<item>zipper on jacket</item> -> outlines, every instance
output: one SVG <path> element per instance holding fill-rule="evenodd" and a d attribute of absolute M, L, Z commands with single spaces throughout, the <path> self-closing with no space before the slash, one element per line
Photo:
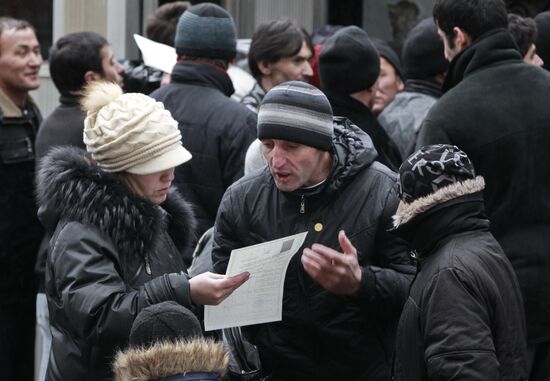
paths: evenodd
<path fill-rule="evenodd" d="M 145 255 L 145 268 L 148 275 L 150 275 L 152 274 L 150 264 L 149 258 L 149 254 L 147 252 Z"/>
<path fill-rule="evenodd" d="M 305 199 L 304 195 L 301 196 L 300 205 L 300 214 L 305 214 Z"/>

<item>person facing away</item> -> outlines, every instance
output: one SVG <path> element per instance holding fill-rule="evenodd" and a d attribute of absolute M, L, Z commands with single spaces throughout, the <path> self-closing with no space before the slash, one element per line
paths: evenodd
<path fill-rule="evenodd" d="M 346 117 L 369 135 L 378 154 L 377 160 L 391 169 L 396 170 L 401 162 L 401 157 L 397 147 L 378 122 L 372 111 L 374 99 L 379 87 L 380 62 L 379 53 L 364 30 L 355 26 L 349 26 L 339 30 L 326 41 L 319 55 L 319 66 L 321 87 L 328 97 L 335 115 Z"/>
<path fill-rule="evenodd" d="M 406 79 L 403 91 L 396 94 L 394 100 L 378 115 L 378 121 L 398 147 L 402 157 L 408 157 L 414 150 L 418 131 L 429 110 L 442 94 L 441 88 L 449 62 L 445 59 L 443 43 L 437 32 L 437 27 L 432 17 L 423 20 L 410 30 L 403 44 L 402 55 L 403 68 Z"/>
<path fill-rule="evenodd" d="M 187 263 L 191 262 L 192 250 L 199 236 L 213 225 L 220 201 L 227 187 L 243 175 L 244 161 L 246 150 L 255 137 L 256 129 L 256 115 L 245 107 L 229 98 L 234 90 L 232 83 L 226 71 L 229 63 L 235 58 L 236 52 L 235 26 L 231 15 L 217 5 L 210 3 L 201 3 L 191 7 L 181 15 L 176 29 L 175 46 L 178 57 L 178 61 L 173 70 L 170 84 L 162 87 L 151 94 L 153 98 L 163 103 L 178 123 L 185 147 L 189 150 L 195 159 L 177 169 L 176 184 L 184 196 L 192 206 L 198 221 L 197 236 L 185 253 Z"/>
<path fill-rule="evenodd" d="M 483 177 L 475 175 L 474 167 L 464 152 L 452 145 L 442 144 L 423 147 L 407 158 L 399 168 L 400 205 L 394 217 L 394 233 L 407 241 L 417 260 L 417 273 L 413 281 L 399 322 L 392 380 L 400 381 L 435 380 L 527 380 L 527 360 L 523 304 L 518 281 L 510 262 L 489 230 L 489 222 L 485 212 L 482 193 L 485 185 Z"/>
<path fill-rule="evenodd" d="M 40 111 L 29 95 L 29 91 L 37 89 L 39 85 L 39 72 L 42 62 L 40 46 L 33 26 L 26 21 L 7 17 L 0 17 L 0 182 L 2 186 L 0 193 L 0 313 L 0 379 L 29 381 L 33 379 L 33 371 L 36 280 L 34 273 L 34 264 L 43 231 L 37 218 L 34 200 L 35 153 L 34 146 L 35 139 L 41 120 Z"/>
<path fill-rule="evenodd" d="M 376 152 L 368 135 L 345 118 L 333 118 L 329 101 L 320 90 L 304 82 L 290 81 L 274 87 L 265 96 L 258 115 L 258 134 L 268 166 L 241 179 L 225 192 L 215 224 L 212 254 L 214 270 L 218 273 L 225 273 L 231 250 L 307 231 L 305 250 L 291 258 L 285 278 L 282 321 L 245 327 L 243 331 L 248 340 L 257 346 L 264 370 L 272 373 L 273 380 L 299 380 L 358 379 L 385 380 L 389 377 L 394 331 L 410 280 L 414 272 L 402 241 L 387 232 L 398 203 L 395 176 L 387 167 L 376 161 Z"/>
<path fill-rule="evenodd" d="M 537 36 L 536 41 L 537 53 L 540 57 L 543 62 L 543 66 L 542 67 L 546 70 L 550 70 L 550 11 L 547 11 L 537 14 L 534 18 L 537 28 Z"/>
<path fill-rule="evenodd" d="M 544 65 L 544 62 L 537 53 L 536 40 L 537 42 L 537 27 L 536 22 L 532 18 L 520 16 L 516 14 L 508 14 L 508 29 L 517 45 L 520 52 L 523 58 L 524 62 L 540 67 Z"/>
<path fill-rule="evenodd" d="M 52 344 L 46 377 L 47 381 L 71 379 L 86 380 L 111 380 L 112 376 L 110 365 L 117 348 L 125 347 L 134 318 L 145 307 L 164 301 L 174 301 L 190 309 L 203 304 L 218 304 L 248 278 L 247 272 L 230 278 L 206 272 L 189 280 L 182 254 L 192 236 L 195 223 L 191 208 L 171 186 L 174 179 L 174 168 L 190 159 L 191 155 L 182 145 L 177 123 L 162 104 L 143 94 L 131 93 L 123 94 L 119 85 L 94 81 L 86 90 L 81 104 L 86 112 L 84 140 L 88 153 L 74 147 L 53 148 L 42 161 L 37 181 L 38 189 L 39 217 L 52 237 L 46 265 L 45 285 L 49 308 Z"/>
<path fill-rule="evenodd" d="M 137 316 L 131 328 L 128 348 L 119 351 L 113 366 L 116 381 L 152 381 L 156 380 L 185 381 L 211 381 L 220 380 L 227 372 L 229 357 L 223 343 L 204 338 L 201 329 L 201 325 L 193 313 L 188 309 L 174 302 L 167 301 L 150 306 L 142 310 Z"/>
<path fill-rule="evenodd" d="M 510 260 L 518 277 L 524 301 L 530 362 L 530 380 L 546 380 L 550 370 L 550 259 L 547 254 L 550 249 L 550 206 L 545 195 L 550 194 L 550 168 L 547 164 L 549 156 L 545 142 L 550 141 L 550 92 L 550 73 L 532 65 L 525 64 L 507 28 L 507 16 L 504 4 L 499 0 L 472 1 L 462 0 L 437 0 L 433 12 L 450 64 L 443 88 L 444 94 L 429 112 L 420 130 L 417 142 L 418 147 L 433 144 L 454 144 L 467 154 L 479 174 L 484 177 L 486 184 L 484 198 L 491 231 Z"/>
<path fill-rule="evenodd" d="M 249 68 L 257 82 L 251 90 L 241 101 L 244 105 L 257 114 L 261 103 L 267 91 L 284 82 L 296 80 L 307 82 L 313 74 L 311 62 L 314 52 L 313 44 L 308 33 L 294 21 L 286 18 L 281 18 L 261 25 L 256 29 L 252 37 L 248 57 Z M 248 148 L 245 159 L 245 166 L 258 167 L 266 164 L 262 153 L 261 142 L 256 138 Z"/>
<path fill-rule="evenodd" d="M 111 81 L 118 84 L 122 83 L 122 67 L 114 58 L 112 50 L 105 38 L 94 32 L 78 32 L 69 34 L 57 40 L 50 50 L 49 59 L 49 66 L 51 78 L 60 94 L 59 104 L 49 116 L 42 122 L 35 141 L 36 159 L 37 166 L 52 147 L 69 145 L 85 149 L 83 136 L 85 113 L 81 110 L 79 101 L 81 93 L 86 84 L 99 80 Z M 39 367 L 39 380 L 44 380 L 48 360 L 51 341 L 45 292 L 44 287 L 44 275 L 48 244 L 50 237 L 45 233 L 37 256 L 36 269 L 39 279 L 37 302 L 37 333 L 41 338 L 42 348 L 41 352 L 37 351 L 37 356 L 36 360 Z"/>

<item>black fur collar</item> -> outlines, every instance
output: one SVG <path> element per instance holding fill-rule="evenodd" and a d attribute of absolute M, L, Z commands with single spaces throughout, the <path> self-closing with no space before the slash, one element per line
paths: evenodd
<path fill-rule="evenodd" d="M 72 147 L 58 147 L 51 150 L 47 156 L 42 159 L 37 178 L 37 196 L 39 207 L 39 217 L 50 234 L 54 231 L 58 222 L 63 220 L 74 221 L 95 226 L 109 237 L 124 256 L 143 255 L 155 247 L 163 228 L 166 228 L 180 252 L 190 241 L 195 231 L 195 220 L 190 205 L 186 203 L 175 189 L 171 189 L 167 198 L 161 208 L 132 193 L 116 174 L 105 172 L 95 163 L 85 151 Z M 166 216 L 162 209 L 166 211 Z"/>

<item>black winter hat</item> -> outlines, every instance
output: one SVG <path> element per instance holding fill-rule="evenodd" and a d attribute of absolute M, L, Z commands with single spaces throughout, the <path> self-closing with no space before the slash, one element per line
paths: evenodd
<path fill-rule="evenodd" d="M 365 31 L 356 26 L 349 26 L 341 29 L 328 39 L 322 49 L 319 56 L 319 68 L 321 87 L 324 90 L 341 94 L 349 94 L 370 88 L 376 81 L 378 77 L 380 69 L 378 52 Z"/>
<path fill-rule="evenodd" d="M 218 5 L 211 3 L 201 3 L 191 7 L 181 15 L 177 25 L 175 39 L 175 46 L 177 54 L 181 56 L 200 57 L 232 60 L 236 55 L 236 37 L 234 20 L 228 12 Z"/>
<path fill-rule="evenodd" d="M 537 53 L 541 58 L 544 62 L 543 66 L 546 70 L 550 70 L 550 11 L 547 11 L 537 14 L 534 19 L 537 25 L 537 32 L 536 49 Z"/>
<path fill-rule="evenodd" d="M 386 42 L 378 38 L 373 38 L 372 41 L 374 45 L 378 51 L 380 56 L 386 59 L 394 68 L 398 76 L 403 80 L 404 79 L 401 62 L 399 56 L 393 48 Z"/>
<path fill-rule="evenodd" d="M 466 154 L 454 145 L 438 144 L 423 147 L 408 157 L 402 164 L 399 169 L 399 179 L 400 199 L 407 203 L 411 203 L 417 199 L 428 195 L 442 188 L 458 182 L 475 178 L 475 171 L 473 166 Z"/>
<path fill-rule="evenodd" d="M 200 323 L 194 314 L 186 308 L 172 301 L 168 301 L 149 306 L 141 311 L 137 316 L 132 326 L 130 334 L 129 342 L 131 346 L 149 346 L 160 341 L 175 341 L 181 339 L 189 339 L 203 336 Z"/>
<path fill-rule="evenodd" d="M 445 73 L 448 67 L 448 62 L 445 57 L 443 43 L 437 32 L 437 27 L 432 17 L 423 20 L 412 29 L 409 32 L 404 42 L 402 53 L 402 57 L 404 73 L 407 79 L 428 79 L 433 77 L 438 74 Z"/>

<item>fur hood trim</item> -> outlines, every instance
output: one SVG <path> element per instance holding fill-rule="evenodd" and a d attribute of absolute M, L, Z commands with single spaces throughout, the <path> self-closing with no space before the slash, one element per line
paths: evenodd
<path fill-rule="evenodd" d="M 402 225 L 407 223 L 415 217 L 427 211 L 435 206 L 456 198 L 481 191 L 485 188 L 485 182 L 483 177 L 478 176 L 474 179 L 471 179 L 455 183 L 439 189 L 435 192 L 423 197 L 419 198 L 411 203 L 410 204 L 402 203 L 393 217 L 393 227 L 397 228 Z"/>
<path fill-rule="evenodd" d="M 150 347 L 131 348 L 123 352 L 119 352 L 114 363 L 115 381 L 147 381 L 176 375 L 180 375 L 190 372 L 210 372 L 217 373 L 221 376 L 225 375 L 229 361 L 229 357 L 223 343 L 201 338 L 189 341 L 165 342 L 157 343 Z"/>
<path fill-rule="evenodd" d="M 137 255 L 144 257 L 145 253 L 150 252 L 160 240 L 163 231 L 167 230 L 179 251 L 184 249 L 194 234 L 195 220 L 190 206 L 181 197 L 175 189 L 171 190 L 161 209 L 145 199 L 134 194 L 121 180 L 117 174 L 104 172 L 85 151 L 72 147 L 59 147 L 52 149 L 46 157 L 42 160 L 37 180 L 37 197 L 39 205 L 39 218 L 51 234 L 60 220 L 75 221 L 94 226 L 111 239 L 119 251 L 128 258 Z"/>

